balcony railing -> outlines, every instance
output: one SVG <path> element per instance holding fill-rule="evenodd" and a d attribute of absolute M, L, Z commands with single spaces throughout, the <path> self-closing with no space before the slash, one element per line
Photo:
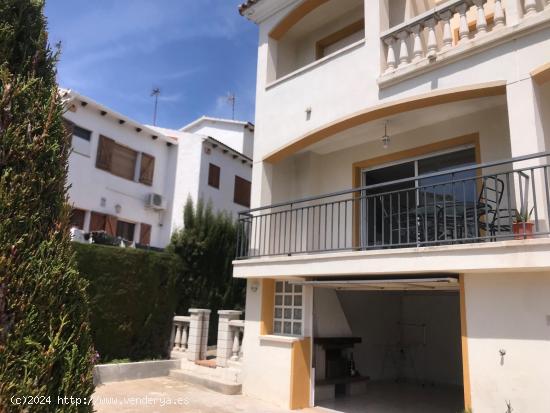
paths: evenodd
<path fill-rule="evenodd" d="M 439 53 L 445 52 L 462 45 L 473 39 L 477 39 L 492 31 L 500 29 L 506 26 L 507 22 L 502 0 L 494 0 L 492 15 L 488 15 L 485 10 L 487 0 L 449 0 L 417 16 L 382 33 L 381 38 L 386 48 L 385 74 L 390 74 L 396 70 L 426 58 L 430 61 L 434 61 Z M 538 13 L 544 8 L 550 8 L 550 0 L 543 0 L 544 5 L 539 6 L 536 0 L 521 0 L 524 11 L 524 17 L 529 17 Z M 476 21 L 470 24 L 467 14 L 471 7 L 475 8 Z M 459 21 L 456 30 L 452 26 L 452 22 L 455 17 Z"/>
<path fill-rule="evenodd" d="M 542 237 L 549 234 L 548 219 L 550 214 L 549 165 L 547 152 L 495 162 L 480 164 L 388 182 L 252 209 L 239 214 L 239 227 L 237 243 L 237 259 L 329 252 L 418 247 L 485 242 Z"/>

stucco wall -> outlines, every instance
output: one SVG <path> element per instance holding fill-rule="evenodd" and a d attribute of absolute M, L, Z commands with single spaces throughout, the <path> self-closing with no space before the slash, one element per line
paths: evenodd
<path fill-rule="evenodd" d="M 470 377 L 472 389 L 472 407 L 474 412 L 498 413 L 507 411 L 506 401 L 510 402 L 514 412 L 546 413 L 550 404 L 550 356 L 550 273 L 545 272 L 523 273 L 469 275 L 465 275 L 465 291 Z M 504 350 L 506 354 L 502 358 L 499 350 Z"/>
<path fill-rule="evenodd" d="M 170 210 L 159 213 L 144 207 L 147 194 L 156 193 L 163 195 L 167 205 L 171 205 L 173 189 L 166 177 L 169 170 L 174 167 L 174 154 L 177 150 L 176 146 L 169 147 L 160 139 L 154 140 L 144 131 L 138 134 L 132 126 L 120 125 L 117 120 L 108 116 L 101 116 L 98 110 L 78 106 L 76 112 L 67 111 L 64 116 L 70 121 L 92 132 L 90 144 L 77 137 L 73 138 L 75 149 L 69 158 L 69 173 L 68 177 L 70 202 L 77 208 L 112 215 L 116 215 L 118 219 L 138 224 L 143 223 L 151 225 L 151 245 L 161 247 L 165 246 L 170 236 Z M 119 177 L 95 167 L 99 134 L 109 137 L 119 143 L 135 150 L 155 156 L 155 168 L 152 187 Z M 135 240 L 139 241 L 139 225 L 136 225 Z M 122 206 L 119 214 L 115 209 L 116 204 Z M 104 206 L 100 205 L 103 197 L 106 201 Z M 85 223 L 89 225 L 89 212 Z"/>

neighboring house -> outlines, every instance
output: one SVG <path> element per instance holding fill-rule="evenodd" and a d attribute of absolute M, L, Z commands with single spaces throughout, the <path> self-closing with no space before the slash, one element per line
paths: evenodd
<path fill-rule="evenodd" d="M 248 279 L 244 343 L 243 393 L 295 409 L 319 404 L 341 412 L 462 412 L 548 412 L 550 404 L 550 247 L 549 231 L 550 67 L 550 9 L 548 0 L 453 0 L 440 2 L 359 0 L 249 0 L 240 7 L 240 13 L 259 25 L 255 143 L 251 210 L 241 216 L 242 229 L 233 276 Z"/>
<path fill-rule="evenodd" d="M 69 160 L 69 199 L 73 206 L 72 225 L 87 232 L 104 230 L 109 234 L 139 244 L 161 248 L 168 244 L 173 231 L 183 225 L 183 207 L 189 195 L 195 202 L 200 198 L 211 202 L 216 210 L 228 211 L 236 217 L 236 212 L 249 207 L 252 162 L 250 158 L 211 137 L 150 126 L 140 124 L 74 91 L 61 90 L 68 109 L 63 117 L 72 132 L 72 150 Z M 243 138 L 233 133 L 233 128 L 224 129 L 225 123 L 219 123 L 219 130 L 209 130 L 212 135 L 224 137 L 229 134 L 238 143 L 249 138 L 248 131 L 242 131 Z M 253 126 L 247 123 L 249 131 L 253 131 Z"/>

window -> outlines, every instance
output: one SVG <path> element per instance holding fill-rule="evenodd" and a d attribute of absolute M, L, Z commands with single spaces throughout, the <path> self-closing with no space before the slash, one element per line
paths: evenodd
<path fill-rule="evenodd" d="M 362 19 L 320 40 L 316 44 L 316 59 L 320 59 L 360 40 L 364 38 L 364 20 Z"/>
<path fill-rule="evenodd" d="M 111 139 L 101 135 L 99 141 L 96 162 L 96 167 L 109 172 L 113 174 L 129 180 L 135 180 L 136 168 L 138 161 L 138 152 L 120 144 Z M 147 185 L 152 185 L 153 180 L 155 159 L 153 156 L 143 153 L 141 159 L 139 178 L 139 182 L 143 183 Z"/>
<path fill-rule="evenodd" d="M 72 130 L 72 135 L 87 141 L 89 142 L 91 140 L 91 136 L 92 132 L 76 125 L 73 125 Z"/>
<path fill-rule="evenodd" d="M 119 220 L 117 221 L 116 232 L 116 236 L 128 241 L 133 241 L 134 239 L 135 224 Z"/>
<path fill-rule="evenodd" d="M 275 281 L 275 288 L 274 324 L 273 327 L 274 334 L 299 336 L 302 335 L 303 315 L 303 287 L 300 285 L 294 285 L 286 281 Z"/>
<path fill-rule="evenodd" d="M 210 186 L 219 189 L 220 185 L 220 167 L 210 163 L 209 165 L 208 184 Z"/>
<path fill-rule="evenodd" d="M 143 223 L 141 223 L 140 226 L 140 239 L 139 243 L 143 245 L 148 245 L 150 244 L 151 232 L 151 225 Z"/>
<path fill-rule="evenodd" d="M 140 167 L 140 171 L 139 182 L 152 187 L 154 173 L 155 159 L 154 157 L 145 153 L 142 153 Z"/>
<path fill-rule="evenodd" d="M 82 230 L 84 229 L 85 213 L 85 211 L 80 209 L 75 208 L 71 210 L 70 221 L 70 226 L 71 228 L 75 227 Z"/>
<path fill-rule="evenodd" d="M 234 195 L 234 202 L 238 204 L 246 207 L 250 207 L 251 186 L 250 182 L 238 176 L 235 176 Z"/>

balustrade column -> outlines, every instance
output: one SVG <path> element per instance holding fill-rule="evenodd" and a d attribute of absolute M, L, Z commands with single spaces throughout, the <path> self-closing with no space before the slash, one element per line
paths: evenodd
<path fill-rule="evenodd" d="M 452 47 L 452 41 L 453 43 L 452 34 L 450 23 L 450 20 L 452 16 L 452 12 L 448 10 L 447 11 L 440 13 L 440 17 L 443 22 L 442 48 L 442 50 L 446 50 Z"/>
<path fill-rule="evenodd" d="M 407 40 L 409 36 L 407 32 L 406 31 L 402 31 L 397 34 L 397 36 L 399 40 L 399 59 L 400 65 L 404 65 L 409 63 L 409 56 L 408 49 Z"/>
<path fill-rule="evenodd" d="M 415 62 L 421 60 L 423 56 L 424 51 L 423 50 L 422 42 L 420 36 L 420 32 L 421 28 L 420 24 L 416 25 L 415 25 L 410 28 L 411 32 L 411 35 L 413 39 L 413 56 L 412 61 Z"/>
<path fill-rule="evenodd" d="M 545 6 L 544 4 L 545 9 L 546 9 L 550 8 L 550 0 L 545 0 Z"/>
<path fill-rule="evenodd" d="M 227 367 L 227 362 L 231 357 L 232 360 L 235 336 L 234 332 L 237 328 L 230 326 L 230 322 L 234 320 L 238 320 L 242 314 L 242 311 L 226 310 L 219 310 L 218 313 L 219 317 L 218 326 L 217 349 L 216 362 L 217 367 Z"/>
<path fill-rule="evenodd" d="M 179 351 L 181 347 L 182 333 L 182 327 L 183 327 L 180 323 L 176 323 L 174 326 L 175 330 L 174 340 L 174 344 L 173 348 L 174 350 Z"/>
<path fill-rule="evenodd" d="M 477 10 L 477 15 L 476 26 L 477 34 L 485 34 L 487 31 L 487 23 L 485 15 L 484 4 L 486 0 L 473 0 Z"/>
<path fill-rule="evenodd" d="M 524 3 L 525 12 L 525 16 L 529 17 L 537 13 L 537 4 L 536 0 L 525 0 Z"/>
<path fill-rule="evenodd" d="M 469 38 L 469 30 L 466 13 L 468 10 L 468 5 L 465 3 L 463 3 L 456 7 L 456 10 L 459 14 L 459 39 L 461 43 Z"/>
<path fill-rule="evenodd" d="M 427 40 L 427 57 L 434 56 L 437 52 L 437 41 L 435 32 L 435 28 L 436 22 L 434 18 L 429 18 L 431 19 L 426 20 L 424 24 L 427 29 L 428 33 Z"/>
<path fill-rule="evenodd" d="M 496 28 L 503 27 L 505 23 L 505 17 L 502 5 L 502 1 L 500 0 L 495 0 L 494 5 L 494 28 Z"/>
<path fill-rule="evenodd" d="M 394 46 L 395 41 L 394 37 L 389 37 L 384 39 L 384 43 L 386 44 L 387 48 L 386 68 L 386 72 L 393 71 L 396 67 L 396 59 L 395 55 Z"/>
<path fill-rule="evenodd" d="M 181 351 L 185 351 L 187 350 L 188 338 L 188 333 L 187 328 L 188 330 L 188 325 L 186 324 L 182 324 L 181 327 L 181 336 L 180 347 Z"/>
<path fill-rule="evenodd" d="M 233 361 L 237 361 L 239 360 L 240 346 L 240 332 L 241 332 L 240 328 L 234 328 L 233 330 L 234 336 L 233 340 L 232 353 L 233 353 L 231 359 Z"/>

